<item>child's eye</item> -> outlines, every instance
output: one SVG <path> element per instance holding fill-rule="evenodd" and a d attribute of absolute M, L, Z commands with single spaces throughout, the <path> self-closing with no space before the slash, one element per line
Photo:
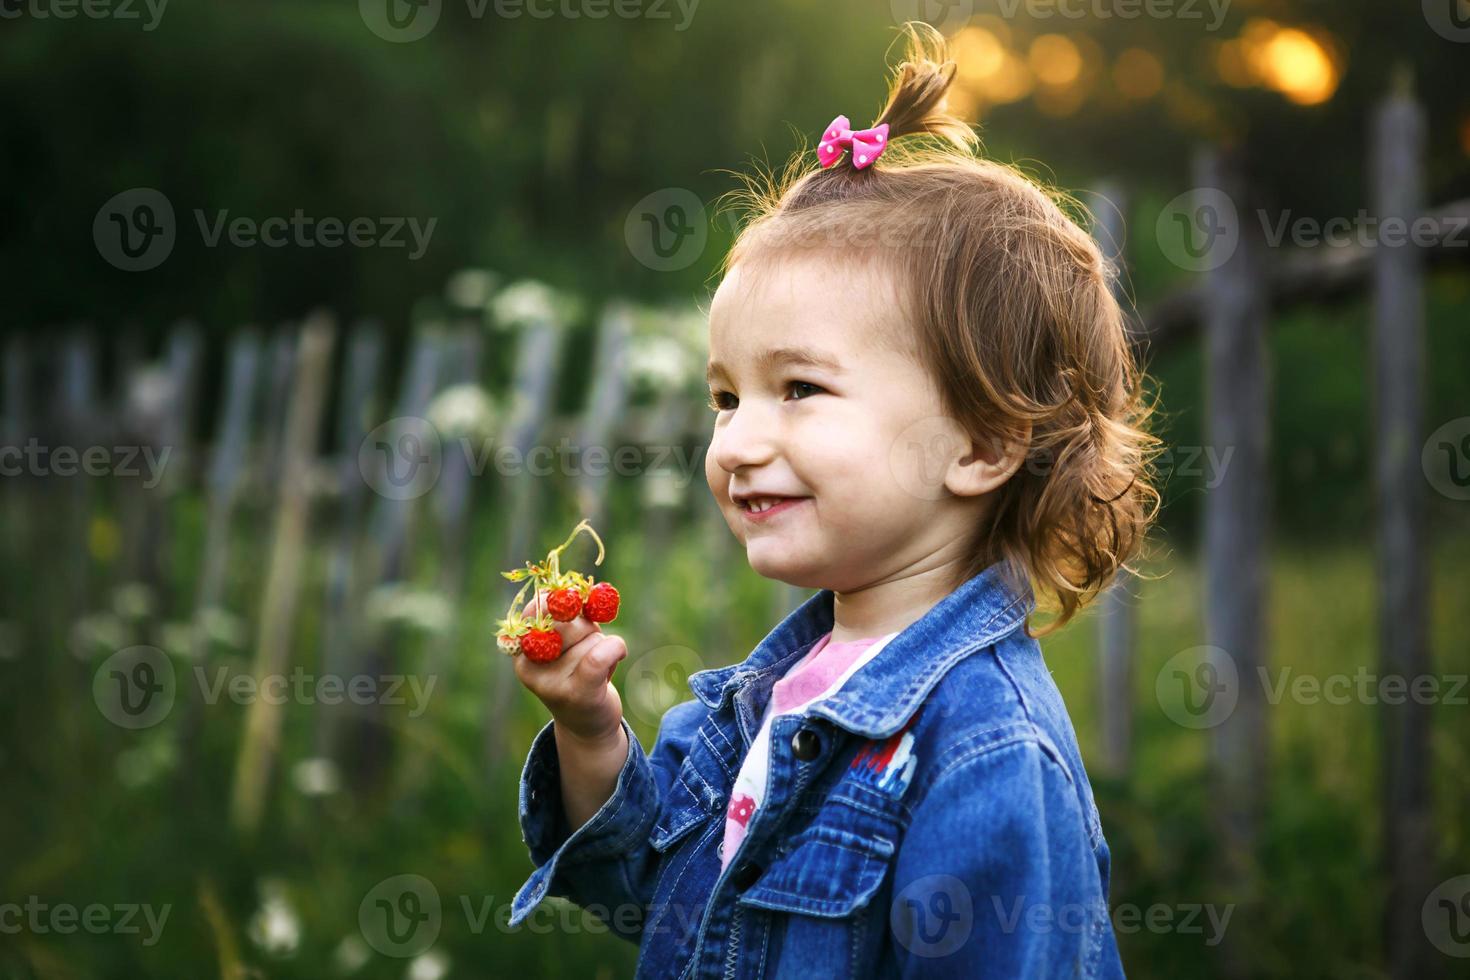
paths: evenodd
<path fill-rule="evenodd" d="M 707 403 L 708 407 L 715 411 L 731 410 L 738 406 L 738 398 L 731 393 L 715 389 L 711 389 Z M 811 393 L 819 393 L 825 391 L 820 386 L 804 381 L 794 380 L 788 383 L 788 389 L 794 392 L 800 390 L 810 390 L 808 394 L 798 396 L 795 400 L 803 400 Z"/>

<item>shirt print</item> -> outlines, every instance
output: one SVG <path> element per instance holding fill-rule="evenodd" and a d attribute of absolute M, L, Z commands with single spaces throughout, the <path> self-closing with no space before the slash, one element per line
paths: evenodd
<path fill-rule="evenodd" d="M 803 659 L 774 684 L 761 726 L 738 772 L 727 807 L 724 837 L 720 848 L 721 868 L 727 866 L 740 844 L 764 794 L 769 765 L 770 726 L 775 716 L 799 712 L 816 701 L 838 690 L 847 679 L 881 650 L 897 633 L 833 644 L 829 630 Z"/>

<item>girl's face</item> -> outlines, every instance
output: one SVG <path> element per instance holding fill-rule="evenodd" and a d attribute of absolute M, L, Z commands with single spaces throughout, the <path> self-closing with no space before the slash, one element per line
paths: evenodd
<path fill-rule="evenodd" d="M 852 592 L 959 558 L 976 528 L 978 496 L 951 478 L 955 460 L 967 458 L 971 444 L 954 420 L 945 416 L 935 385 L 913 357 L 893 351 L 911 343 L 911 328 L 902 318 L 892 283 L 884 274 L 803 257 L 766 264 L 758 282 L 735 266 L 716 291 L 710 310 L 710 395 L 716 413 L 711 444 L 705 458 L 705 478 L 729 526 L 746 548 L 749 563 L 760 575 L 801 587 Z M 800 498 L 764 515 L 751 513 L 738 498 L 751 493 Z"/>

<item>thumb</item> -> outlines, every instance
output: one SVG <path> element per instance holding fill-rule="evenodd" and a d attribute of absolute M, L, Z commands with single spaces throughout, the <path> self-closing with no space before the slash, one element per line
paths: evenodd
<path fill-rule="evenodd" d="M 626 656 L 627 652 L 625 644 L 619 638 L 610 636 L 605 640 L 589 655 L 598 671 L 607 673 L 610 680 L 611 673 L 614 666 Z"/>

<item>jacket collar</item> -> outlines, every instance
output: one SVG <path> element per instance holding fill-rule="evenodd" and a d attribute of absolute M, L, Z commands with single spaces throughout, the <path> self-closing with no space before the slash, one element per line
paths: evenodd
<path fill-rule="evenodd" d="M 924 701 L 941 678 L 959 660 L 987 646 L 1019 626 L 1035 606 L 1033 593 L 1023 579 L 1007 577 L 1005 564 L 998 562 L 972 577 L 895 636 L 833 695 L 810 705 L 805 714 L 827 718 L 844 729 L 869 738 L 885 738 L 898 730 Z M 719 710 L 749 684 L 766 692 L 787 669 L 833 626 L 834 591 L 823 588 L 806 600 L 775 627 L 745 661 L 725 667 L 698 671 L 688 676 L 690 690 L 709 708 Z"/>

